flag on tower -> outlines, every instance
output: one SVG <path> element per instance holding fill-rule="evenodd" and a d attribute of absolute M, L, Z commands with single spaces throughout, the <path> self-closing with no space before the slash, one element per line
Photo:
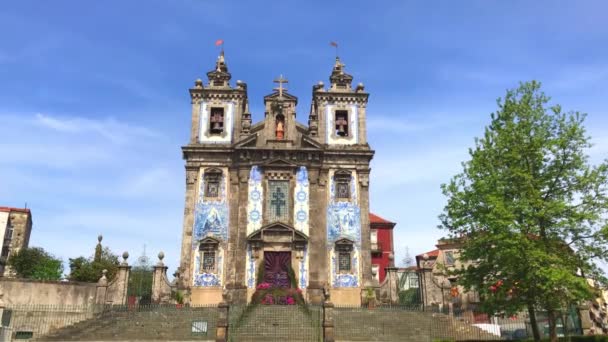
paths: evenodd
<path fill-rule="evenodd" d="M 217 41 L 216 39 L 215 46 L 219 46 L 224 44 L 224 43 L 223 39 L 218 39 Z"/>
<path fill-rule="evenodd" d="M 338 46 L 338 44 L 336 42 L 332 41 L 331 40 L 330 45 L 337 48 Z"/>

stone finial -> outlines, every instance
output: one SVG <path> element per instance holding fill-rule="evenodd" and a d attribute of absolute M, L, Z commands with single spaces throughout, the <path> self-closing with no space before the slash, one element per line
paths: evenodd
<path fill-rule="evenodd" d="M 361 92 L 364 91 L 364 85 L 361 81 L 360 83 L 358 83 L 356 90 L 357 92 Z"/>
<path fill-rule="evenodd" d="M 122 255 L 123 259 L 122 265 L 128 265 L 127 260 L 129 256 L 129 253 L 126 251 L 124 251 Z"/>
<path fill-rule="evenodd" d="M 164 252 L 160 251 L 158 255 L 159 262 L 158 260 L 157 266 L 164 266 L 163 260 L 165 256 Z"/>
<path fill-rule="evenodd" d="M 103 238 L 104 237 L 100 234 L 99 236 L 98 234 L 98 243 L 101 243 Z"/>
<path fill-rule="evenodd" d="M 98 281 L 97 285 L 100 286 L 107 286 L 108 283 L 107 278 L 107 269 L 103 269 L 102 271 L 102 275 L 100 279 Z"/>
<path fill-rule="evenodd" d="M 203 88 L 203 81 L 199 78 L 195 80 L 195 88 L 199 89 Z"/>

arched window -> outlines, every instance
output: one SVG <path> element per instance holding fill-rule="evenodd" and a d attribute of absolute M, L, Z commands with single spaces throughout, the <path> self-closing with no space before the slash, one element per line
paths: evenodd
<path fill-rule="evenodd" d="M 220 135 L 224 130 L 224 108 L 222 107 L 212 107 L 211 110 L 209 124 L 210 122 L 209 132 L 213 135 Z"/>
<path fill-rule="evenodd" d="M 335 132 L 336 136 L 341 137 L 348 137 L 349 135 L 348 112 L 347 110 L 336 110 L 335 113 Z"/>

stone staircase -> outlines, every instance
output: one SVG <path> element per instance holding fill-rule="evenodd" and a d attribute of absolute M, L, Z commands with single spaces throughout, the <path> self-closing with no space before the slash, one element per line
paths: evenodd
<path fill-rule="evenodd" d="M 34 336 L 39 341 L 211 341 L 215 340 L 218 309 L 214 307 L 200 308 L 186 307 L 182 308 L 164 307 L 143 307 L 106 310 L 95 317 L 54 331 L 45 336 Z M 335 341 L 400 341 L 429 342 L 441 340 L 455 341 L 472 340 L 482 341 L 499 340 L 500 338 L 468 324 L 443 314 L 398 309 L 378 308 L 371 310 L 360 308 L 334 308 Z M 253 342 L 269 341 L 320 342 L 323 336 L 322 317 L 322 307 L 310 306 L 307 310 L 297 306 L 272 306 L 261 305 L 253 307 L 230 306 L 228 340 L 232 342 L 248 341 Z M 206 322 L 206 333 L 192 333 L 193 322 Z"/>
<path fill-rule="evenodd" d="M 399 341 L 430 342 L 439 340 L 456 341 L 472 340 L 483 341 L 500 340 L 500 337 L 488 333 L 476 327 L 443 314 L 439 313 L 378 308 L 374 310 L 367 310 L 359 308 L 353 309 L 343 309 L 335 308 L 334 313 L 335 341 Z"/>
<path fill-rule="evenodd" d="M 210 341 L 215 340 L 217 312 L 217 308 L 186 308 L 164 307 L 162 308 L 139 308 L 135 310 L 128 310 L 117 311 L 111 310 L 101 313 L 97 317 L 76 323 L 34 339 L 40 341 L 147 341 L 151 340 L 176 341 Z M 192 333 L 193 322 L 201 322 L 206 322 L 206 333 Z"/>
<path fill-rule="evenodd" d="M 322 329 L 321 322 L 322 308 L 310 306 L 307 312 L 304 308 L 297 306 L 260 305 L 245 311 L 245 308 L 231 308 L 230 317 L 229 342 L 245 341 L 252 342 L 283 341 L 306 342 L 318 342 L 322 340 Z"/>

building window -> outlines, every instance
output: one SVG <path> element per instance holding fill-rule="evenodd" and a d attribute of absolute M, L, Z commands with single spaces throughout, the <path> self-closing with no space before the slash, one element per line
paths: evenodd
<path fill-rule="evenodd" d="M 352 264 L 351 259 L 352 261 L 353 242 L 347 239 L 343 239 L 336 241 L 336 245 L 335 249 L 337 256 L 337 268 L 339 273 L 351 273 L 352 269 Z"/>
<path fill-rule="evenodd" d="M 268 194 L 266 204 L 267 222 L 288 222 L 289 218 L 289 208 L 290 204 L 289 187 L 289 181 L 279 180 L 270 180 L 268 183 Z"/>
<path fill-rule="evenodd" d="M 215 271 L 215 252 L 216 251 L 213 250 L 209 251 L 203 251 L 202 262 L 202 264 L 201 269 L 206 273 L 211 273 Z"/>
<path fill-rule="evenodd" d="M 345 199 L 349 201 L 350 197 L 351 175 L 350 172 L 338 172 L 334 178 L 335 182 L 336 196 L 337 199 Z"/>
<path fill-rule="evenodd" d="M 444 254 L 444 260 L 446 265 L 448 266 L 452 266 L 455 264 L 455 260 L 454 253 L 451 251 L 445 251 Z"/>
<path fill-rule="evenodd" d="M 199 273 L 216 273 L 216 257 L 219 245 L 219 241 L 213 238 L 209 237 L 200 242 L 199 246 L 200 262 Z"/>
<path fill-rule="evenodd" d="M 222 174 L 220 170 L 213 169 L 205 172 L 204 177 L 205 188 L 204 189 L 204 197 L 211 198 L 216 198 L 220 197 L 220 189 Z"/>
<path fill-rule="evenodd" d="M 409 287 L 412 288 L 418 288 L 419 286 L 418 278 L 414 276 L 411 276 L 409 279 Z"/>
<path fill-rule="evenodd" d="M 377 242 L 377 230 L 371 230 L 370 233 L 370 239 L 372 244 L 378 243 Z"/>
<path fill-rule="evenodd" d="M 210 134 L 218 135 L 222 133 L 224 130 L 224 108 L 220 107 L 212 107 L 210 111 L 211 111 L 210 120 L 209 119 L 210 125 L 210 131 L 209 129 Z"/>
<path fill-rule="evenodd" d="M 348 111 L 344 110 L 339 110 L 335 111 L 335 132 L 336 136 L 343 137 L 348 137 L 349 133 L 348 120 Z"/>
<path fill-rule="evenodd" d="M 4 246 L 2 249 L 1 256 L 3 258 L 7 258 L 9 255 L 9 248 L 8 246 Z"/>
<path fill-rule="evenodd" d="M 345 272 L 347 273 L 351 271 L 351 253 L 347 252 L 339 252 L 339 271 L 341 272 Z"/>

